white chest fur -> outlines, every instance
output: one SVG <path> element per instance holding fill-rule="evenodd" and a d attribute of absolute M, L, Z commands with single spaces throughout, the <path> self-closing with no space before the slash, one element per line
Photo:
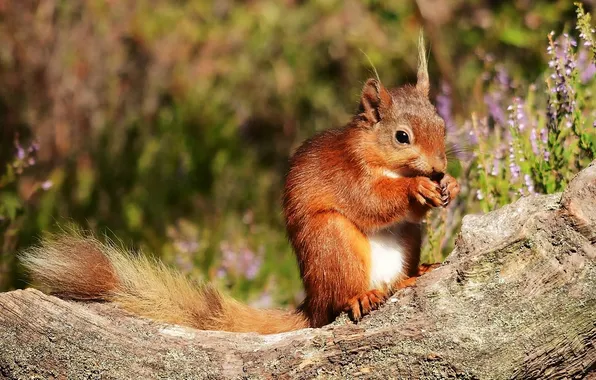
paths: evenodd
<path fill-rule="evenodd" d="M 388 230 L 384 230 L 368 236 L 371 252 L 371 262 L 370 285 L 371 289 L 382 287 L 390 284 L 402 274 L 405 262 L 405 247 L 400 244 L 399 236 Z"/>

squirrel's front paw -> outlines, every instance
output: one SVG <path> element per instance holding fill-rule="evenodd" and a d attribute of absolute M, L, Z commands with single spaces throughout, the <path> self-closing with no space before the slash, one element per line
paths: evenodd
<path fill-rule="evenodd" d="M 344 310 L 349 313 L 350 317 L 355 321 L 359 321 L 363 316 L 378 308 L 382 304 L 386 298 L 386 293 L 380 290 L 374 289 L 366 292 L 357 296 L 353 297 L 348 301 L 346 306 Z"/>
<path fill-rule="evenodd" d="M 458 183 L 456 179 L 450 175 L 446 174 L 440 182 L 441 192 L 441 198 L 443 203 L 442 205 L 443 207 L 447 206 L 450 202 L 452 200 L 458 195 L 460 188 Z"/>
<path fill-rule="evenodd" d="M 422 205 L 428 205 L 434 207 L 438 207 L 442 206 L 444 202 L 443 203 L 441 188 L 437 183 L 433 182 L 430 178 L 426 177 L 415 177 L 413 185 L 410 190 L 410 194 Z"/>

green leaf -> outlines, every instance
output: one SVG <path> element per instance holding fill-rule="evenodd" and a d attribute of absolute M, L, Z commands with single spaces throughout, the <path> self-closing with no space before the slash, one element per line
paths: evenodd
<path fill-rule="evenodd" d="M 0 194 L 0 215 L 5 216 L 12 220 L 16 218 L 17 214 L 22 208 L 22 204 L 20 200 L 17 195 L 11 192 L 4 192 Z"/>

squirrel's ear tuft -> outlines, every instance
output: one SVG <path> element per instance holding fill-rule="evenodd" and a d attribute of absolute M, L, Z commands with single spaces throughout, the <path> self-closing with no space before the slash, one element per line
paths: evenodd
<path fill-rule="evenodd" d="M 378 79 L 368 79 L 363 87 L 360 101 L 359 114 L 372 124 L 379 122 L 382 118 L 384 110 L 388 109 L 392 102 L 391 96 Z"/>
<path fill-rule="evenodd" d="M 416 88 L 423 96 L 428 97 L 430 85 L 428 71 L 426 52 L 423 34 L 422 30 L 419 35 L 418 48 L 418 62 L 417 81 Z"/>

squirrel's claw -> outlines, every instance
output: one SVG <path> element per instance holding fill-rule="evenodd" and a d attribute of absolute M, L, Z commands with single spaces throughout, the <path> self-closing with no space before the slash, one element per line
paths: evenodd
<path fill-rule="evenodd" d="M 412 192 L 412 194 L 421 205 L 427 205 L 433 207 L 438 207 L 442 206 L 443 202 L 441 198 L 442 194 L 441 187 L 436 183 L 426 177 L 415 177 L 415 186 Z"/>
<path fill-rule="evenodd" d="M 445 207 L 458 195 L 460 189 L 457 180 L 453 177 L 447 174 L 443 178 L 440 183 L 441 187 L 441 199 L 443 202 L 442 206 Z"/>
<path fill-rule="evenodd" d="M 370 313 L 371 311 L 376 309 L 382 304 L 386 297 L 383 291 L 375 289 L 368 291 L 364 293 L 351 298 L 344 309 L 344 311 L 348 312 L 350 316 L 354 321 L 358 321 L 364 316 Z"/>

